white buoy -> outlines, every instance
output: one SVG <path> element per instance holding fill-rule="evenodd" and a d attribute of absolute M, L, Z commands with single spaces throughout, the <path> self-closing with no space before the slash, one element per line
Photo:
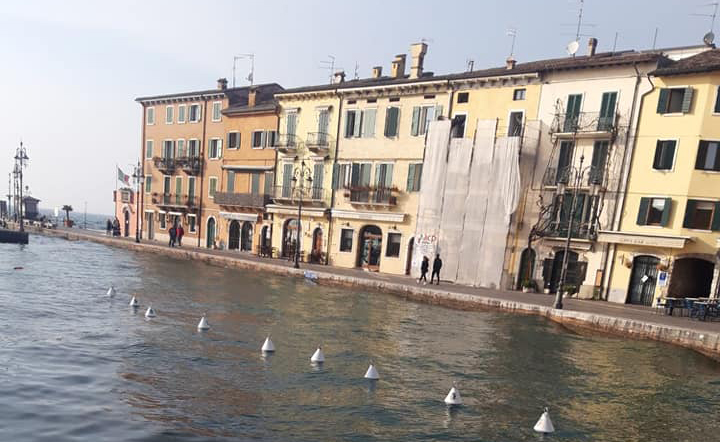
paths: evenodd
<path fill-rule="evenodd" d="M 458 390 L 454 383 L 453 386 L 443 401 L 449 406 L 457 406 L 462 405 L 462 399 L 460 394 Z"/>
<path fill-rule="evenodd" d="M 112 297 L 114 297 L 116 293 L 115 287 L 111 285 L 107 292 L 107 296 Z"/>
<path fill-rule="evenodd" d="M 152 318 L 156 317 L 156 314 L 154 309 L 153 309 L 150 305 L 146 311 L 145 316 L 147 318 Z"/>
<path fill-rule="evenodd" d="M 541 433 L 553 433 L 555 430 L 552 422 L 550 418 L 547 406 L 537 422 L 534 427 L 534 431 Z"/>
<path fill-rule="evenodd" d="M 320 363 L 324 362 L 324 354 L 321 347 L 318 347 L 314 354 L 313 354 L 311 358 L 311 362 Z"/>
<path fill-rule="evenodd" d="M 373 364 L 371 363 L 368 368 L 364 376 L 365 379 L 374 380 L 378 380 L 379 378 L 379 374 L 377 370 Z"/>
<path fill-rule="evenodd" d="M 268 336 L 264 342 L 261 349 L 262 352 L 273 352 L 275 351 L 275 347 L 269 336 Z"/>
<path fill-rule="evenodd" d="M 135 296 L 133 296 L 129 304 L 129 306 L 134 307 L 139 307 L 139 303 Z"/>
<path fill-rule="evenodd" d="M 205 316 L 203 316 L 200 320 L 197 327 L 199 329 L 198 330 L 202 331 L 209 330 L 210 328 L 209 324 Z"/>

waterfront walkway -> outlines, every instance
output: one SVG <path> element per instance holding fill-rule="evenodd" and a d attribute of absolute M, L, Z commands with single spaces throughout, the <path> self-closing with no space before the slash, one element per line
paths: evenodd
<path fill-rule="evenodd" d="M 293 262 L 282 259 L 261 257 L 245 252 L 200 248 L 187 243 L 180 247 L 170 248 L 164 243 L 144 240 L 137 245 L 134 238 L 111 237 L 102 232 L 74 229 L 59 228 L 37 232 L 43 234 L 75 240 L 88 240 L 133 250 L 160 254 L 179 259 L 192 259 L 223 267 L 253 269 L 300 277 L 305 269 L 317 273 L 320 282 L 368 288 L 420 301 L 465 309 L 484 309 L 491 308 L 529 314 L 537 314 L 571 327 L 579 327 L 623 336 L 652 339 L 689 347 L 720 360 L 720 322 L 692 320 L 686 317 L 668 316 L 656 313 L 649 307 L 614 304 L 608 302 L 572 299 L 565 299 L 563 311 L 552 308 L 554 299 L 552 295 L 471 287 L 445 283 L 438 285 L 418 285 L 414 278 L 306 263 L 302 263 L 299 271 L 293 268 Z"/>

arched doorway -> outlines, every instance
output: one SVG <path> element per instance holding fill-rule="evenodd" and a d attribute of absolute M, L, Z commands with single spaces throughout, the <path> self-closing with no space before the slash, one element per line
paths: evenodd
<path fill-rule="evenodd" d="M 415 236 L 411 237 L 408 243 L 408 247 L 406 259 L 406 263 L 405 274 L 410 276 L 412 268 L 412 261 L 414 249 L 414 237 Z"/>
<path fill-rule="evenodd" d="M 210 217 L 207 221 L 206 236 L 206 248 L 214 248 L 215 244 L 216 226 L 216 222 L 214 217 Z"/>
<path fill-rule="evenodd" d="M 228 248 L 230 250 L 235 250 L 239 248 L 240 240 L 240 223 L 236 220 L 232 220 L 229 225 L 229 229 Z"/>
<path fill-rule="evenodd" d="M 564 250 L 557 251 L 554 257 L 545 259 L 543 265 L 543 271 L 544 287 L 549 289 L 550 293 L 555 293 L 559 287 L 560 280 L 563 264 Z M 567 267 L 566 285 L 572 284 L 578 286 L 584 278 L 584 271 L 587 263 L 578 263 L 578 253 L 569 250 L 568 254 Z"/>
<path fill-rule="evenodd" d="M 359 241 L 357 267 L 365 268 L 371 271 L 378 271 L 379 269 L 382 245 L 382 232 L 380 228 L 374 225 L 366 225 L 359 231 Z"/>
<path fill-rule="evenodd" d="M 124 236 L 127 237 L 129 236 L 130 222 L 130 215 L 129 210 L 126 209 L 124 212 Z"/>
<path fill-rule="evenodd" d="M 245 221 L 242 226 L 241 235 L 241 251 L 252 251 L 252 247 L 253 227 L 252 223 L 248 221 Z"/>
<path fill-rule="evenodd" d="M 627 302 L 631 304 L 643 305 L 652 306 L 656 284 L 657 274 L 657 266 L 660 261 L 657 257 L 644 255 L 635 257 L 633 261 L 633 265 L 629 284 Z"/>
<path fill-rule="evenodd" d="M 533 281 L 533 271 L 535 264 L 536 253 L 533 249 L 529 248 L 525 248 L 521 254 L 520 265 L 518 273 L 517 284 L 517 289 L 521 289 L 523 284 L 523 283 Z M 562 261 L 560 261 L 560 265 L 562 265 Z"/>
<path fill-rule="evenodd" d="M 269 226 L 264 226 L 261 230 L 260 242 L 261 246 L 261 255 L 266 256 L 270 256 L 271 248 L 271 231 Z"/>
<path fill-rule="evenodd" d="M 668 292 L 670 296 L 683 298 L 688 297 L 709 297 L 713 276 L 714 264 L 706 260 L 699 258 L 683 258 L 676 259 L 673 265 Z"/>
<path fill-rule="evenodd" d="M 312 243 L 311 256 L 310 258 L 313 263 L 323 263 L 323 233 L 322 228 L 318 227 L 313 230 Z"/>
<path fill-rule="evenodd" d="M 288 219 L 283 225 L 283 229 L 282 256 L 289 258 L 294 256 L 295 246 L 297 242 L 298 225 L 297 220 L 293 219 Z"/>

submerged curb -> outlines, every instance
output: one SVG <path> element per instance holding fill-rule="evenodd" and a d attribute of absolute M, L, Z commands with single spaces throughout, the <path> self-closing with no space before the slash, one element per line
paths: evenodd
<path fill-rule="evenodd" d="M 313 270 L 319 281 L 340 286 L 366 288 L 420 302 L 467 310 L 491 309 L 523 314 L 538 315 L 568 327 L 585 329 L 613 335 L 638 339 L 648 339 L 673 344 L 692 349 L 720 361 L 720 334 L 669 325 L 593 313 L 569 310 L 557 310 L 552 307 L 479 295 L 461 293 L 438 289 L 433 289 L 392 282 L 338 274 L 330 272 Z M 106 237 L 62 230 L 38 230 L 37 233 L 69 240 L 85 240 L 140 252 L 148 252 L 179 259 L 194 260 L 221 267 L 263 271 L 275 274 L 296 277 L 304 277 L 304 270 L 275 264 L 268 262 L 259 262 L 236 257 L 214 255 L 195 250 L 165 247 L 160 245 L 133 242 Z"/>

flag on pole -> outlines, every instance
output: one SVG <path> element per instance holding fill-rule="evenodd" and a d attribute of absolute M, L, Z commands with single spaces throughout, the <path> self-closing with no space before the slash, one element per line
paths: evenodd
<path fill-rule="evenodd" d="M 117 168 L 117 179 L 127 185 L 130 185 L 129 178 L 130 180 L 130 176 L 126 174 L 118 167 Z"/>

